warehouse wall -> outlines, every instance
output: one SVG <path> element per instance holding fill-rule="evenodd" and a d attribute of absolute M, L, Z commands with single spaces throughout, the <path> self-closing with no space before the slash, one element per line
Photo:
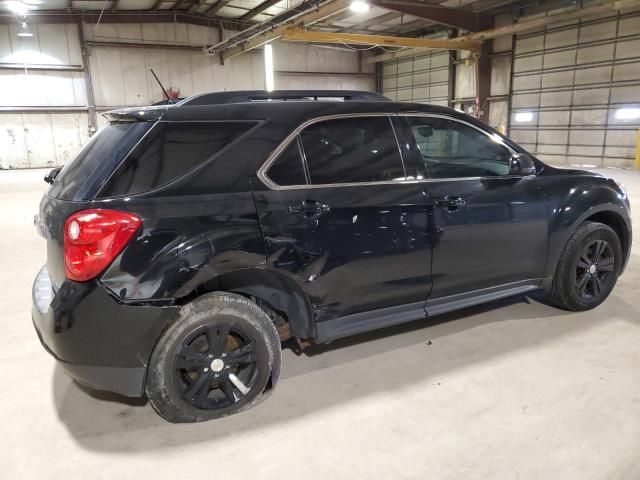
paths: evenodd
<path fill-rule="evenodd" d="M 450 52 L 444 51 L 427 50 L 411 56 L 401 57 L 382 63 L 382 94 L 393 100 L 426 103 L 436 105 L 449 106 L 450 81 L 449 76 L 451 61 Z M 425 37 L 429 38 L 442 39 L 447 38 L 447 33 L 442 33 Z"/>
<path fill-rule="evenodd" d="M 640 11 L 604 18 L 588 18 L 562 25 L 553 25 L 543 30 L 518 36 L 515 41 L 510 136 L 542 159 L 555 163 L 604 166 L 632 167 L 640 119 L 620 119 L 618 111 L 623 108 L 640 108 Z"/>
<path fill-rule="evenodd" d="M 554 164 L 631 167 L 634 160 L 640 119 L 618 119 L 617 112 L 622 108 L 640 108 L 640 11 L 601 18 L 587 18 L 555 25 L 514 37 L 507 36 L 494 39 L 491 48 L 491 89 L 488 104 L 490 125 L 508 133 L 511 137 L 540 158 Z M 470 54 L 458 51 L 456 60 L 446 52 L 433 52 L 384 62 L 382 72 L 383 93 L 394 99 L 453 106 L 467 110 L 474 102 L 476 94 L 476 69 L 472 62 L 463 62 Z M 456 61 L 452 99 L 446 96 L 450 88 L 446 74 L 449 63 Z M 512 15 L 498 15 L 495 20 L 496 27 L 512 24 Z M 518 113 L 531 113 L 531 121 L 515 120 Z"/>
<path fill-rule="evenodd" d="M 32 25 L 34 38 L 18 38 L 16 26 L 0 25 L 0 144 L 6 147 L 0 151 L 0 168 L 24 168 L 64 165 L 89 138 L 89 121 L 80 37 L 77 25 L 42 25 Z M 166 87 L 178 88 L 183 96 L 216 90 L 264 89 L 263 59 L 260 51 L 251 52 L 234 58 L 221 65 L 218 58 L 202 55 L 201 46 L 219 41 L 217 29 L 183 24 L 100 24 L 84 26 L 95 105 L 98 113 L 117 107 L 146 105 L 163 99 L 161 91 L 149 70 L 153 68 Z M 321 48 L 298 44 L 276 43 L 274 47 L 275 88 L 342 88 L 372 90 L 376 87 L 371 68 L 361 71 L 357 53 L 343 49 Z M 128 47 L 116 43 L 137 44 L 141 43 L 157 45 Z M 105 121 L 98 114 L 98 127 Z"/>
<path fill-rule="evenodd" d="M 491 48 L 491 83 L 489 105 L 489 124 L 503 133 L 507 132 L 507 127 L 509 123 L 509 97 L 511 85 L 511 55 L 513 39 L 512 36 L 503 36 L 493 40 Z M 512 24 L 513 19 L 511 15 L 500 15 L 495 17 L 495 27 L 500 27 Z"/>
<path fill-rule="evenodd" d="M 403 57 L 384 62 L 382 68 L 382 93 L 393 100 L 408 101 L 453 107 L 472 112 L 475 104 L 476 90 L 476 68 L 469 52 L 426 51 L 415 55 Z M 450 71 L 455 64 L 453 84 L 451 84 Z M 447 38 L 446 35 L 437 35 L 429 38 Z"/>
<path fill-rule="evenodd" d="M 391 99 L 401 101 L 410 101 L 445 106 L 449 106 L 449 52 L 425 52 L 417 55 L 396 59 L 383 63 L 382 72 L 382 94 Z"/>

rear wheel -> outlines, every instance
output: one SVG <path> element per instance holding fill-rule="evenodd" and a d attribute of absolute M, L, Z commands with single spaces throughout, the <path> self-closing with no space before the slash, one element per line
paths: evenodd
<path fill-rule="evenodd" d="M 620 241 L 616 233 L 609 226 L 596 222 L 585 222 L 578 227 L 569 240 L 561 255 L 553 282 L 548 293 L 550 301 L 554 304 L 567 310 L 578 311 L 594 308 L 603 302 L 614 288 L 622 263 L 622 251 Z"/>
<path fill-rule="evenodd" d="M 168 329 L 160 340 L 151 358 L 146 386 L 147 395 L 152 406 L 162 417 L 171 422 L 198 422 L 229 415 L 250 407 L 257 402 L 271 380 L 272 386 L 277 381 L 280 365 L 280 344 L 277 332 L 269 317 L 254 303 L 239 295 L 215 293 L 201 297 L 185 307 L 180 319 Z"/>

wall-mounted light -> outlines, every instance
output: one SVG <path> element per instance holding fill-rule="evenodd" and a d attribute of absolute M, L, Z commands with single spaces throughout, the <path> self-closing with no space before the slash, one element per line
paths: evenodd
<path fill-rule="evenodd" d="M 529 122 L 533 120 L 533 113 L 531 112 L 517 112 L 514 118 L 516 122 L 523 123 Z"/>
<path fill-rule="evenodd" d="M 274 91 L 274 79 L 273 56 L 273 50 L 271 44 L 266 44 L 264 47 L 264 55 L 265 77 L 265 87 L 267 91 Z"/>
<path fill-rule="evenodd" d="M 351 11 L 358 13 L 363 13 L 369 11 L 370 7 L 368 3 L 362 0 L 353 0 L 350 5 L 349 7 Z"/>
<path fill-rule="evenodd" d="M 615 118 L 619 120 L 635 120 L 640 119 L 640 108 L 634 107 L 630 108 L 621 108 L 615 111 Z"/>
<path fill-rule="evenodd" d="M 26 21 L 22 21 L 21 24 L 21 30 L 17 34 L 18 37 L 34 37 L 33 33 L 29 31 L 28 26 Z"/>

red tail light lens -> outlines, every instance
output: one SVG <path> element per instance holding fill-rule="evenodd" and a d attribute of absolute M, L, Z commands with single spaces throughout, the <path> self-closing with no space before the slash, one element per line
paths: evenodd
<path fill-rule="evenodd" d="M 121 211 L 97 209 L 78 211 L 67 218 L 64 228 L 64 249 L 65 275 L 68 279 L 78 281 L 85 281 L 93 279 L 105 269 L 122 250 L 140 227 L 142 220 L 137 215 Z"/>

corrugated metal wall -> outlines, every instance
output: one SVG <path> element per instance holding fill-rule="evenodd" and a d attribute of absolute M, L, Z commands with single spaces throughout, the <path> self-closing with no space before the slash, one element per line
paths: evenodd
<path fill-rule="evenodd" d="M 382 93 L 393 100 L 404 101 L 409 101 L 447 106 L 449 105 L 449 71 L 450 57 L 448 52 L 428 52 L 423 54 L 397 59 L 383 63 L 382 72 Z"/>
<path fill-rule="evenodd" d="M 316 46 L 305 44 L 280 42 L 274 49 L 275 88 L 286 89 L 350 89 L 375 91 L 374 65 L 361 66 L 358 54 L 352 50 L 340 47 L 324 46 Z"/>
<path fill-rule="evenodd" d="M 17 37 L 18 26 L 0 25 L 0 106 L 5 110 L 0 113 L 0 168 L 25 168 L 64 165 L 88 139 L 87 101 L 78 25 L 36 25 L 31 26 L 35 34 L 32 38 Z M 95 103 L 98 113 L 112 108 L 147 105 L 162 99 L 162 92 L 148 69 L 153 68 L 165 85 L 180 89 L 182 96 L 217 90 L 264 89 L 264 74 L 263 59 L 260 51 L 243 54 L 220 65 L 218 58 L 203 55 L 199 47 L 217 42 L 217 30 L 185 24 L 101 24 L 83 26 L 90 56 L 90 67 Z M 276 88 L 348 88 L 372 90 L 376 87 L 371 69 L 360 71 L 357 53 L 338 49 L 318 48 L 305 45 L 279 43 L 274 46 Z M 168 44 L 177 48 L 106 46 L 103 42 L 150 43 Z M 20 68 L 25 65 L 38 65 L 48 69 Z M 98 127 L 104 123 L 98 115 Z"/>
<path fill-rule="evenodd" d="M 599 165 L 631 167 L 635 153 L 636 132 L 640 125 L 640 120 L 620 120 L 618 111 L 622 108 L 640 107 L 640 11 L 608 18 L 592 18 L 517 37 L 515 44 L 510 125 L 510 136 L 540 158 L 555 163 Z"/>
<path fill-rule="evenodd" d="M 147 105 L 162 99 L 162 92 L 149 70 L 153 68 L 167 89 L 171 86 L 180 90 L 182 96 L 207 91 L 231 89 L 264 88 L 264 73 L 262 56 L 252 53 L 239 56 L 221 65 L 216 57 L 206 56 L 199 50 L 160 49 L 155 47 L 127 48 L 91 44 L 92 41 L 107 42 L 159 43 L 198 47 L 217 41 L 217 32 L 205 27 L 183 24 L 102 24 L 85 26 L 85 35 L 91 51 L 90 63 L 96 106 L 100 108 Z"/>

